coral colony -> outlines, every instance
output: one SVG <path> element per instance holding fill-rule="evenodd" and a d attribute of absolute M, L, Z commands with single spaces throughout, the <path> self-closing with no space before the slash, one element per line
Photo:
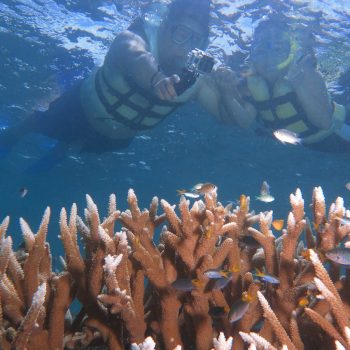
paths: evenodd
<path fill-rule="evenodd" d="M 19 220 L 24 242 L 23 248 L 13 251 L 11 236 L 7 235 L 9 217 L 5 218 L 0 227 L 0 349 L 114 349 L 195 349 L 199 350 L 216 349 L 350 349 L 350 288 L 348 238 L 350 233 L 349 214 L 339 197 L 327 210 L 321 188 L 315 188 L 313 194 L 311 224 L 304 212 L 304 202 L 300 190 L 290 196 L 291 210 L 281 235 L 274 228 L 272 211 L 256 214 L 250 210 L 250 198 L 242 195 L 237 208 L 225 207 L 217 200 L 216 188 L 191 204 L 183 195 L 177 208 L 164 200 L 160 201 L 162 213 L 158 215 L 158 199 L 154 197 L 148 210 L 140 210 L 135 193 L 131 189 L 128 194 L 129 209 L 123 212 L 116 210 L 116 196 L 110 195 L 108 216 L 101 220 L 97 207 L 88 195 L 84 219 L 77 215 L 77 207 L 73 204 L 68 217 L 66 209 L 60 210 L 60 235 L 65 251 L 63 272 L 53 272 L 49 245 L 46 241 L 50 212 L 49 208 L 45 211 L 39 230 L 35 235 L 24 219 Z M 160 241 L 157 245 L 154 240 L 155 229 L 162 226 Z M 72 302 L 77 310 L 72 314 Z"/>

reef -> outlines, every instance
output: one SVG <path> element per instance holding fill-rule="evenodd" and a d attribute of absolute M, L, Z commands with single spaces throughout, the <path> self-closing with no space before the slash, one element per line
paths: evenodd
<path fill-rule="evenodd" d="M 4 218 L 0 226 L 0 349 L 114 349 L 195 349 L 199 350 L 254 349 L 350 349 L 350 276 L 347 267 L 327 258 L 327 253 L 347 242 L 350 234 L 349 213 L 340 197 L 327 208 L 321 188 L 314 188 L 310 219 L 306 217 L 303 198 L 299 189 L 290 196 L 291 209 L 283 229 L 274 223 L 272 211 L 256 213 L 250 209 L 250 197 L 242 195 L 237 206 L 224 206 L 218 201 L 216 189 L 191 202 L 182 195 L 177 206 L 154 197 L 148 209 L 140 210 L 134 190 L 129 190 L 127 201 L 129 209 L 124 211 L 117 210 L 116 195 L 110 195 L 107 216 L 102 218 L 92 198 L 88 195 L 84 215 L 79 216 L 77 207 L 74 203 L 69 213 L 63 208 L 60 213 L 60 237 L 65 251 L 61 271 L 53 271 L 50 246 L 47 240 L 50 209 L 46 209 L 39 229 L 35 233 L 24 219 L 19 219 L 24 243 L 15 251 L 8 231 L 9 217 Z"/>

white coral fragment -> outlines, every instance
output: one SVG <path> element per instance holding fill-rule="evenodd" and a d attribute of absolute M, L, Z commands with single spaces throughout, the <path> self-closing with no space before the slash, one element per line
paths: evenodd
<path fill-rule="evenodd" d="M 296 206 L 304 206 L 304 200 L 303 200 L 301 191 L 298 187 L 297 189 L 294 196 L 294 194 L 291 194 L 290 197 L 290 201 L 293 207 Z"/>
<path fill-rule="evenodd" d="M 229 337 L 226 341 L 226 338 L 222 331 L 220 333 L 217 339 L 215 338 L 213 339 L 214 349 L 217 350 L 231 350 L 232 348 L 232 344 L 233 340 L 232 337 Z"/>
<path fill-rule="evenodd" d="M 322 203 L 320 202 L 325 202 L 325 199 L 322 188 L 320 187 L 315 187 L 314 190 L 315 199 L 316 201 Z"/>
<path fill-rule="evenodd" d="M 266 224 L 267 226 L 271 226 L 273 217 L 273 211 L 270 211 L 266 213 L 261 212 L 259 216 L 260 223 L 261 222 L 262 222 Z"/>
<path fill-rule="evenodd" d="M 123 246 L 128 246 L 127 236 L 125 231 L 119 231 L 121 232 L 116 232 L 115 234 L 119 239 L 119 244 L 121 244 Z"/>
<path fill-rule="evenodd" d="M 346 350 L 344 346 L 337 340 L 335 341 L 336 349 L 337 350 Z"/>
<path fill-rule="evenodd" d="M 119 254 L 118 256 L 114 255 L 115 256 L 110 255 L 106 256 L 105 259 L 105 263 L 103 267 L 106 272 L 110 274 L 114 273 L 116 269 L 116 268 L 120 263 L 123 257 L 123 254 Z"/>
<path fill-rule="evenodd" d="M 146 338 L 144 342 L 137 345 L 136 343 L 132 343 L 131 346 L 131 350 L 154 350 L 156 345 L 153 339 L 150 336 Z"/>
<path fill-rule="evenodd" d="M 349 345 L 350 345 L 350 329 L 349 327 L 345 327 L 345 333 L 344 331 L 346 339 L 346 340 Z"/>

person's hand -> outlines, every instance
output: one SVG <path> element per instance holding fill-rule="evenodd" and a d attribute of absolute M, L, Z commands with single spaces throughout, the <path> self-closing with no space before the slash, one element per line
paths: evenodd
<path fill-rule="evenodd" d="M 178 83 L 179 83 L 180 79 L 178 75 L 175 74 L 169 77 L 163 77 L 153 85 L 153 91 L 156 95 L 156 96 L 162 100 L 171 101 L 177 96 L 174 85 Z"/>
<path fill-rule="evenodd" d="M 234 71 L 232 71 L 229 67 L 221 65 L 211 73 L 211 74 L 214 79 L 217 86 L 221 91 L 227 91 L 236 90 L 236 87 L 238 83 L 237 77 Z"/>
<path fill-rule="evenodd" d="M 303 55 L 292 62 L 292 63 L 288 71 L 287 76 L 288 80 L 294 85 L 297 85 L 303 82 L 303 79 L 305 79 L 305 74 L 311 70 L 314 70 L 314 61 L 312 56 L 309 52 L 308 54 Z"/>
<path fill-rule="evenodd" d="M 227 96 L 229 94 L 230 98 L 235 99 L 239 101 L 241 101 L 241 97 L 239 93 L 237 88 L 238 84 L 238 80 L 237 76 L 235 72 L 229 68 L 225 66 L 219 66 L 216 70 L 211 73 L 212 77 L 213 77 L 217 87 L 219 89 L 220 93 Z"/>

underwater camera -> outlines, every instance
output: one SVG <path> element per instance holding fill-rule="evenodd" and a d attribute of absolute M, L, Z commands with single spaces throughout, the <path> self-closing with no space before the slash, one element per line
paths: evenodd
<path fill-rule="evenodd" d="M 214 58 L 203 51 L 199 49 L 194 49 L 189 52 L 187 59 L 186 66 L 182 70 L 180 77 L 181 81 L 177 84 L 175 86 L 176 93 L 179 95 L 181 94 L 195 83 L 197 78 L 201 74 L 207 74 L 211 72 L 213 68 L 214 64 Z"/>

